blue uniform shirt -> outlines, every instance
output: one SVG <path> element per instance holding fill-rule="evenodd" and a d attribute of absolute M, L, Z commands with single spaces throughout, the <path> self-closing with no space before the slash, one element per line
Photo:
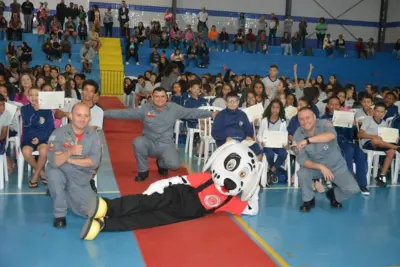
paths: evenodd
<path fill-rule="evenodd" d="M 54 129 L 54 122 L 53 115 L 51 110 L 35 110 L 31 104 L 21 107 L 21 113 L 23 125 L 23 129 L 22 140 L 21 145 L 23 146 L 31 143 L 33 138 L 38 138 L 40 143 L 47 143 L 47 141 Z"/>
<path fill-rule="evenodd" d="M 320 113 L 318 107 L 314 104 L 312 104 L 311 107 L 317 118 L 318 119 L 320 117 Z"/>
<path fill-rule="evenodd" d="M 208 105 L 207 101 L 203 98 L 200 98 L 200 96 L 197 100 L 193 98 L 189 98 L 185 101 L 184 106 L 186 108 L 198 108 L 202 106 L 206 106 Z M 198 120 L 187 120 L 189 129 L 190 128 L 196 128 L 197 126 Z"/>
<path fill-rule="evenodd" d="M 338 127 L 334 127 L 337 134 L 337 138 L 339 145 L 343 143 L 349 143 L 353 144 L 354 131 L 355 129 L 354 127 L 352 128 Z M 321 119 L 325 119 L 331 121 L 332 121 L 333 115 L 331 114 L 326 114 L 322 116 Z"/>
<path fill-rule="evenodd" d="M 300 126 L 299 120 L 298 119 L 298 115 L 297 115 L 293 117 L 292 117 L 289 122 L 287 129 L 288 133 L 289 136 L 293 136 L 295 132 Z"/>
<path fill-rule="evenodd" d="M 189 98 L 188 94 L 185 92 L 184 92 L 179 96 L 174 95 L 171 97 L 171 101 L 181 106 L 184 106 L 185 101 Z"/>
<path fill-rule="evenodd" d="M 383 119 L 386 120 L 387 118 L 394 117 L 399 115 L 398 106 L 394 105 L 393 105 L 389 107 L 388 106 L 387 111 Z"/>
<path fill-rule="evenodd" d="M 227 137 L 231 137 L 231 138 L 239 141 L 243 141 L 247 136 L 252 137 L 254 136 L 254 130 L 252 124 L 250 123 L 246 113 L 239 109 L 233 110 L 227 108 L 218 113 L 218 114 L 215 118 L 212 129 L 211 134 L 214 139 L 215 139 L 217 146 L 224 144 Z"/>

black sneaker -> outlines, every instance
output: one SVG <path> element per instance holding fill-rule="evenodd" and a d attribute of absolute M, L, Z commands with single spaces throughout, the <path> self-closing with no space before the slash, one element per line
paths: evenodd
<path fill-rule="evenodd" d="M 379 175 L 376 179 L 375 177 L 376 183 L 376 185 L 379 187 L 386 187 L 386 176 L 384 175 Z"/>
<path fill-rule="evenodd" d="M 90 185 L 93 191 L 97 194 L 97 187 L 96 187 L 94 179 L 91 179 L 90 181 Z"/>
<path fill-rule="evenodd" d="M 308 201 L 304 201 L 302 206 L 300 206 L 300 211 L 303 212 L 308 212 L 313 208 L 315 207 L 315 196 L 312 200 Z"/>
<path fill-rule="evenodd" d="M 334 191 L 335 190 L 331 189 L 326 192 L 326 196 L 330 201 L 330 203 L 332 207 L 338 209 L 342 208 L 342 204 L 335 199 Z"/>
<path fill-rule="evenodd" d="M 361 188 L 360 186 L 360 190 L 362 194 L 362 195 L 367 196 L 371 195 L 370 194 L 370 192 L 366 186 L 362 186 Z"/>
<path fill-rule="evenodd" d="M 147 179 L 149 174 L 149 172 L 147 171 L 145 172 L 138 172 L 138 175 L 135 177 L 135 181 L 140 182 L 141 182 Z"/>
<path fill-rule="evenodd" d="M 167 176 L 168 174 L 168 169 L 164 168 L 161 168 L 159 165 L 159 161 L 157 158 L 156 162 L 158 169 L 158 173 L 162 176 Z"/>

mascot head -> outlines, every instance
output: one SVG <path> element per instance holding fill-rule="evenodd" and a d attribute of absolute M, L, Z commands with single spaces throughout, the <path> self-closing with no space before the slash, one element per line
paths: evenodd
<path fill-rule="evenodd" d="M 253 151 L 249 149 L 248 145 L 234 141 L 229 141 L 217 149 L 211 156 L 203 168 L 203 172 L 207 171 L 210 168 L 213 180 L 216 187 L 222 194 L 226 195 L 235 196 L 241 193 L 241 199 L 246 201 L 253 195 L 259 184 L 262 171 L 263 170 L 262 163 L 258 161 L 257 157 Z"/>

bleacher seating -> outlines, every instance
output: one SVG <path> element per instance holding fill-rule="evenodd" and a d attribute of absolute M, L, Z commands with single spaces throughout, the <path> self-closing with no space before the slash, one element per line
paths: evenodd
<path fill-rule="evenodd" d="M 59 66 L 63 71 L 66 64 L 68 64 L 68 55 L 64 54 L 61 62 L 48 61 L 45 54 L 42 50 L 42 43 L 37 43 L 37 34 L 31 34 L 23 33 L 23 41 L 26 41 L 28 44 L 33 49 L 32 60 L 29 65 L 32 67 L 36 65 L 42 65 L 46 63 L 55 66 Z M 79 73 L 81 70 L 80 56 L 79 54 L 81 49 L 83 45 L 79 43 L 73 45 L 73 40 L 71 36 L 70 40 L 72 45 L 72 52 L 71 65 L 76 68 Z M 98 54 L 94 59 L 92 69 L 92 73 L 86 75 L 89 79 L 93 79 L 100 83 L 100 76 L 99 67 Z M 0 41 L 0 63 L 7 64 L 6 59 L 5 52 L 8 45 L 10 41 Z M 15 46 L 18 46 L 23 42 L 19 41 L 15 41 Z"/>
<path fill-rule="evenodd" d="M 396 61 L 391 53 L 377 53 L 374 60 L 370 59 L 366 60 L 358 59 L 355 51 L 349 49 L 347 58 L 335 52 L 333 58 L 328 58 L 325 51 L 321 49 L 313 49 L 313 56 L 299 56 L 295 55 L 291 56 L 283 56 L 281 46 L 269 46 L 269 55 L 233 52 L 233 44 L 229 48 L 230 52 L 210 52 L 210 64 L 208 68 L 196 68 L 193 61 L 185 70 L 201 75 L 205 73 L 209 73 L 216 74 L 222 72 L 224 66 L 231 69 L 236 73 L 240 73 L 266 75 L 268 72 L 268 66 L 272 64 L 278 64 L 280 75 L 284 75 L 293 78 L 293 65 L 298 64 L 299 77 L 306 77 L 308 70 L 308 66 L 311 62 L 314 66 L 314 77 L 321 73 L 327 80 L 332 73 L 337 76 L 341 84 L 351 83 L 355 84 L 358 90 L 363 90 L 368 82 L 375 85 L 392 87 L 400 85 L 400 75 L 398 75 L 400 68 L 400 62 Z M 152 50 L 149 46 L 148 41 L 145 41 L 144 46 L 139 48 L 139 66 L 132 64 L 125 66 L 125 71 L 126 75 L 132 75 L 136 76 L 141 74 L 145 71 L 151 69 L 149 65 L 149 56 Z M 168 60 L 174 49 L 160 49 L 158 51 L 165 50 L 168 58 Z M 121 46 L 125 43 L 121 38 Z M 186 54 L 185 49 L 181 53 Z"/>

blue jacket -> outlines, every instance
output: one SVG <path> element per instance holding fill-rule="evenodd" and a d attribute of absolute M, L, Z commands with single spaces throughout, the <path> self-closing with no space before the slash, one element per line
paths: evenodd
<path fill-rule="evenodd" d="M 294 134 L 296 131 L 300 126 L 299 119 L 298 121 L 298 117 L 297 115 L 293 117 L 292 117 L 289 122 L 287 129 L 289 137 L 290 136 L 294 136 Z"/>
<path fill-rule="evenodd" d="M 388 118 L 398 116 L 399 114 L 398 106 L 394 105 L 391 105 L 393 106 L 387 108 L 387 111 L 383 119 L 386 120 Z"/>
<path fill-rule="evenodd" d="M 399 115 L 397 116 L 392 120 L 391 127 L 395 129 L 399 129 L 398 130 L 400 134 L 400 117 Z"/>
<path fill-rule="evenodd" d="M 180 96 L 173 95 L 171 98 L 171 101 L 181 106 L 184 106 L 185 101 L 189 98 L 188 94 L 186 92 L 182 92 Z"/>
<path fill-rule="evenodd" d="M 247 136 L 252 137 L 254 136 L 254 132 L 253 125 L 250 123 L 246 113 L 239 109 L 233 110 L 227 108 L 218 113 L 218 114 L 215 118 L 212 129 L 211 134 L 216 142 L 217 146 L 219 146 L 225 143 L 227 137 L 231 137 L 231 138 L 239 141 L 243 141 Z"/>
<path fill-rule="evenodd" d="M 37 138 L 39 139 L 39 143 L 47 143 L 50 136 L 54 129 L 54 122 L 53 115 L 51 110 L 40 110 L 36 111 L 31 104 L 21 107 L 21 113 L 23 124 L 22 145 L 31 144 L 32 139 Z"/>
<path fill-rule="evenodd" d="M 340 127 L 334 127 L 336 131 L 337 134 L 337 138 L 339 145 L 345 143 L 349 144 L 353 144 L 353 140 L 355 131 L 355 127 L 350 128 Z M 330 121 L 332 121 L 333 115 L 331 114 L 326 114 L 322 116 L 321 119 L 326 119 Z"/>
<path fill-rule="evenodd" d="M 317 118 L 318 119 L 320 117 L 320 113 L 318 107 L 314 104 L 312 104 L 311 107 Z"/>
<path fill-rule="evenodd" d="M 199 97 L 197 100 L 193 98 L 189 98 L 185 101 L 184 106 L 186 108 L 198 108 L 202 106 L 206 106 L 208 105 L 207 101 L 203 98 Z M 195 120 L 187 120 L 189 129 L 190 128 L 196 128 L 197 126 L 198 121 L 197 119 Z"/>

